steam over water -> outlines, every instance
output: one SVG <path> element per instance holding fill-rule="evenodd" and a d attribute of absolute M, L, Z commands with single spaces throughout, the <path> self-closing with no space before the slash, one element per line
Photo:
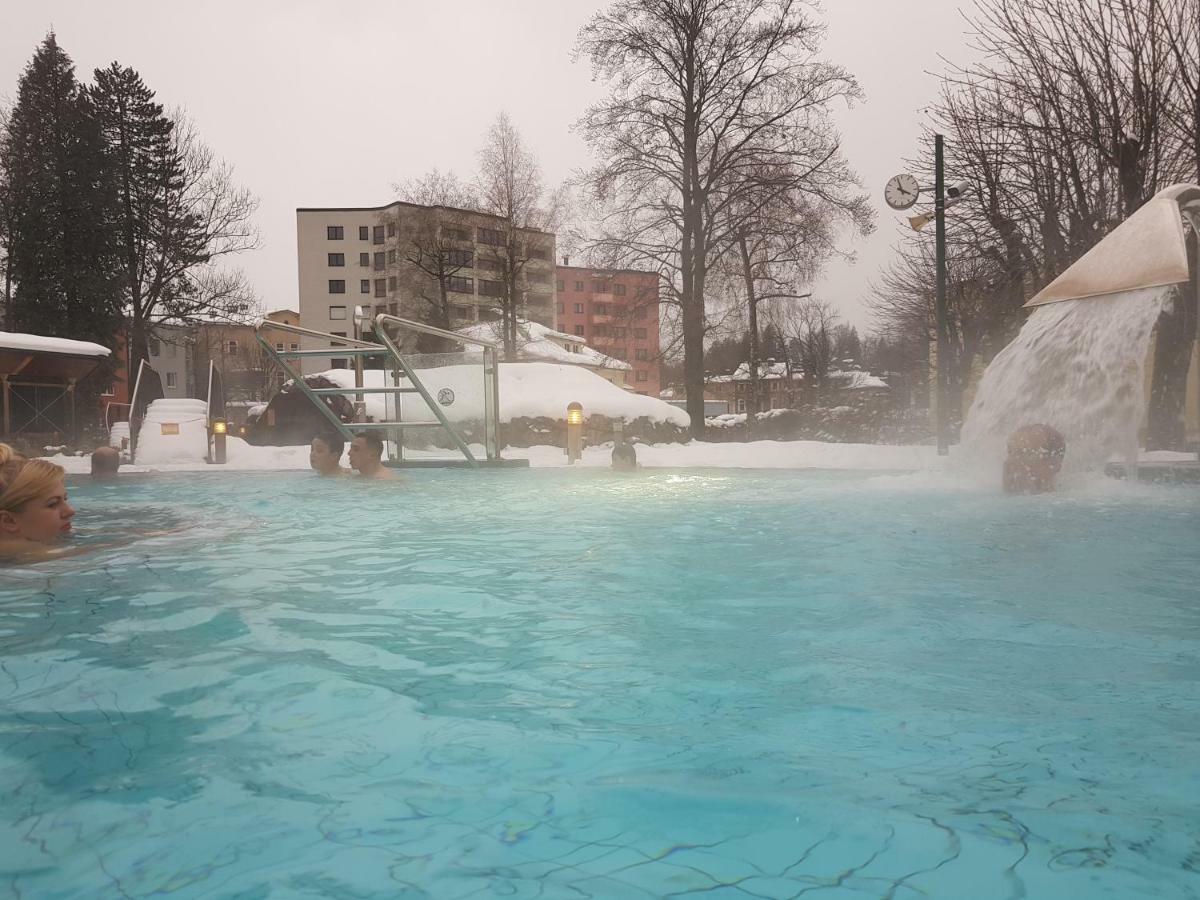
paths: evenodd
<path fill-rule="evenodd" d="M 1023 425 L 1042 423 L 1055 427 L 1065 436 L 1067 449 L 1063 469 L 1064 477 L 1101 466 L 1110 458 L 1136 446 L 1137 432 L 1143 418 L 1145 401 L 1144 372 L 1154 323 L 1175 290 L 1171 287 L 1155 287 L 1114 294 L 1107 297 L 1051 303 L 1034 310 L 1015 339 L 989 364 L 964 424 L 961 455 L 966 466 L 983 478 L 999 482 L 1009 434 Z"/>

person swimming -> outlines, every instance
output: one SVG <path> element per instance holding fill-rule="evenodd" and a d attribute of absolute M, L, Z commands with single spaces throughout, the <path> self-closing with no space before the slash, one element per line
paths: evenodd
<path fill-rule="evenodd" d="M 118 475 L 121 460 L 119 451 L 111 447 L 100 447 L 93 451 L 91 458 L 91 474 L 92 478 L 106 479 L 113 478 Z"/>
<path fill-rule="evenodd" d="M 1030 424 L 1017 429 L 1009 438 L 1003 472 L 1003 489 L 1008 494 L 1027 494 L 1051 492 L 1055 490 L 1055 480 L 1062 466 L 1066 446 L 1064 436 L 1056 429 L 1046 424 Z"/>
<path fill-rule="evenodd" d="M 632 444 L 617 442 L 612 452 L 611 463 L 612 471 L 635 471 L 638 467 L 636 451 Z"/>
<path fill-rule="evenodd" d="M 309 459 L 311 468 L 323 477 L 335 476 L 349 474 L 339 463 L 344 450 L 344 442 L 340 435 L 335 432 L 317 434 L 310 443 L 310 454 Z"/>
<path fill-rule="evenodd" d="M 70 535 L 75 511 L 68 501 L 64 468 L 43 459 L 27 459 L 7 444 L 0 443 L 0 559 L 40 558 L 63 552 L 57 546 L 62 539 Z"/>
<path fill-rule="evenodd" d="M 349 461 L 352 468 L 359 472 L 360 476 L 364 478 L 383 480 L 393 479 L 395 475 L 382 463 L 383 441 L 377 434 L 370 432 L 361 432 L 352 439 L 349 451 Z"/>

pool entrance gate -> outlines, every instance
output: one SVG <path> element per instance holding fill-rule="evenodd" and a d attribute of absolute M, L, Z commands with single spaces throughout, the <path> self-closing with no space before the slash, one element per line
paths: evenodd
<path fill-rule="evenodd" d="M 502 460 L 499 454 L 498 419 L 498 348 L 497 344 L 388 314 L 380 314 L 371 319 L 362 307 L 355 307 L 355 337 L 331 334 L 275 321 L 264 321 L 256 327 L 257 342 L 348 443 L 359 431 L 381 430 L 388 449 L 389 465 L 412 467 L 437 466 L 496 467 L 528 464 L 523 460 Z M 353 360 L 354 386 L 311 387 L 292 361 L 316 357 Z M 485 459 L 474 455 L 461 429 L 451 423 L 444 410 L 456 402 L 458 392 L 470 399 L 482 398 L 480 414 Z M 406 444 L 421 444 L 411 434 L 431 431 L 443 431 L 461 456 L 453 458 L 405 457 Z M 299 335 L 307 346 L 286 350 L 264 337 L 264 332 L 286 332 Z M 469 350 L 444 353 L 416 353 L 418 341 L 431 339 L 447 346 L 466 346 Z M 339 396 L 353 401 L 353 421 L 345 422 L 325 398 Z M 431 393 L 422 379 L 436 378 L 443 386 Z M 368 416 L 368 403 L 377 415 Z"/>

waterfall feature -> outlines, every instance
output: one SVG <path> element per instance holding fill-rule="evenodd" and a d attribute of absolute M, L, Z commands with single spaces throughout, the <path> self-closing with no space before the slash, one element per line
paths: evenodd
<path fill-rule="evenodd" d="M 965 467 L 982 479 L 999 484 L 1008 436 L 1020 426 L 1046 423 L 1061 432 L 1067 441 L 1062 475 L 1067 476 L 1102 466 L 1113 454 L 1125 454 L 1135 447 L 1145 407 L 1145 368 L 1154 326 L 1164 305 L 1172 301 L 1174 286 L 1137 289 L 1086 300 L 1069 300 L 1036 307 L 1015 339 L 988 365 L 964 424 L 960 457 Z"/>

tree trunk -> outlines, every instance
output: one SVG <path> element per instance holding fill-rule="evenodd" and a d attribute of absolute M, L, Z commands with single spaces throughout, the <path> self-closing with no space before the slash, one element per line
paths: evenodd
<path fill-rule="evenodd" d="M 1187 285 L 1181 285 L 1171 306 L 1160 315 L 1157 325 L 1147 424 L 1146 450 L 1186 450 L 1184 413 L 1187 379 L 1197 328 L 1197 280 L 1198 276 L 1197 240 L 1193 231 L 1188 240 L 1188 258 L 1193 278 Z"/>
<path fill-rule="evenodd" d="M 738 242 L 742 260 L 748 307 L 749 341 L 749 356 L 750 397 L 747 404 L 746 421 L 748 438 L 753 439 L 755 430 L 759 399 L 759 337 L 757 315 L 757 301 L 751 261 L 745 238 L 741 237 Z"/>

